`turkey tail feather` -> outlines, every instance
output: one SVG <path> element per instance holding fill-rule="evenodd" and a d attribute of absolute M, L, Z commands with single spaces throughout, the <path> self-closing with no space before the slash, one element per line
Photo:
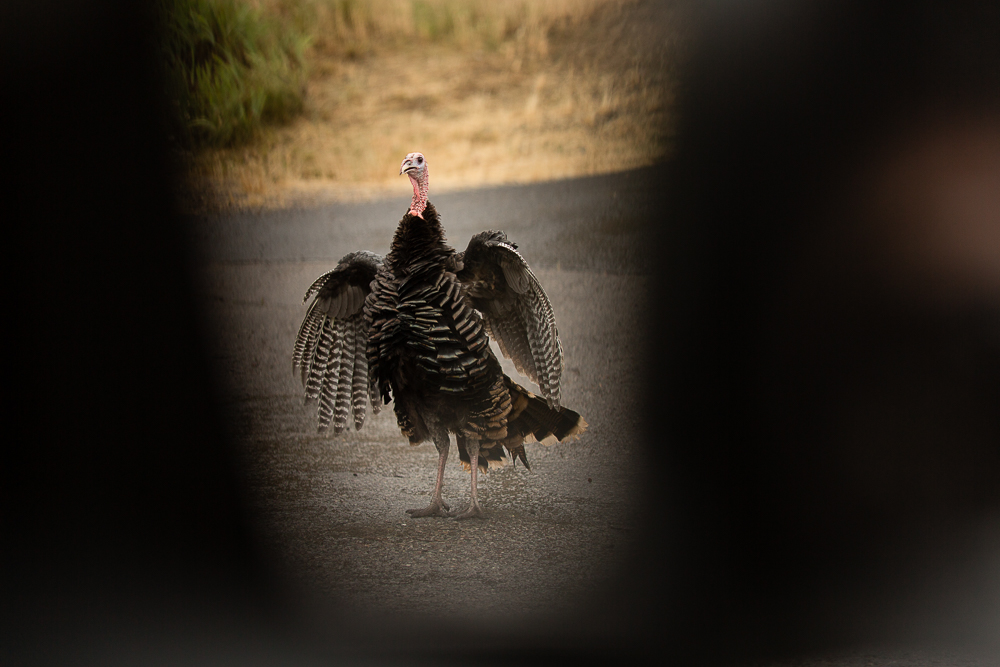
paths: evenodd
<path fill-rule="evenodd" d="M 508 420 L 508 434 L 516 434 L 528 442 L 536 441 L 545 445 L 549 445 L 569 439 L 576 439 L 585 431 L 588 425 L 579 413 L 564 407 L 558 408 L 550 407 L 547 401 L 533 394 L 506 377 L 509 390 L 514 400 L 514 405 Z"/>
<path fill-rule="evenodd" d="M 531 393 L 504 375 L 504 384 L 510 397 L 511 407 L 507 417 L 506 435 L 496 440 L 483 439 L 481 443 L 479 467 L 485 472 L 488 468 L 505 463 L 507 458 L 501 450 L 506 449 L 514 464 L 518 459 L 530 470 L 523 443 L 538 442 L 545 445 L 577 439 L 589 426 L 579 413 L 564 407 L 554 408 L 546 400 Z M 459 449 L 460 457 L 463 449 L 460 445 Z"/>

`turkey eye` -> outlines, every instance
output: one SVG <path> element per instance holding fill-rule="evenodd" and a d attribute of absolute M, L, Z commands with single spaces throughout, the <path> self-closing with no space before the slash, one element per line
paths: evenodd
<path fill-rule="evenodd" d="M 418 156 L 417 161 L 418 164 L 423 162 L 423 158 Z"/>

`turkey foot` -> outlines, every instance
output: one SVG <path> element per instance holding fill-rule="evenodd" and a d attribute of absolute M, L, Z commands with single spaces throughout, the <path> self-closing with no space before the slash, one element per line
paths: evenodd
<path fill-rule="evenodd" d="M 478 503 L 473 503 L 468 509 L 461 513 L 455 512 L 450 513 L 449 516 L 453 516 L 457 520 L 461 520 L 471 518 L 475 518 L 486 519 Z"/>
<path fill-rule="evenodd" d="M 452 516 L 447 510 L 450 510 L 449 505 L 439 498 L 432 501 L 427 507 L 420 509 L 407 509 L 406 512 L 414 518 L 430 516 Z"/>

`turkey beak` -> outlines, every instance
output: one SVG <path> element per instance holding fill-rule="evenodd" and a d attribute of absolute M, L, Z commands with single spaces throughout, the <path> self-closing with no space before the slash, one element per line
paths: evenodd
<path fill-rule="evenodd" d="M 405 159 L 401 165 L 400 171 L 400 175 L 407 173 L 414 168 L 413 164 L 411 159 Z"/>

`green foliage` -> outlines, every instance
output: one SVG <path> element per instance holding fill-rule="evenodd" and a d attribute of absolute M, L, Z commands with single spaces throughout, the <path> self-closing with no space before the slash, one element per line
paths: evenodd
<path fill-rule="evenodd" d="M 190 147 L 226 147 L 248 142 L 265 123 L 286 122 L 302 111 L 306 76 L 303 53 L 309 39 L 292 26 L 236 0 L 161 0 L 164 28 L 162 47 L 171 99 L 175 105 L 175 138 L 183 145 Z"/>

